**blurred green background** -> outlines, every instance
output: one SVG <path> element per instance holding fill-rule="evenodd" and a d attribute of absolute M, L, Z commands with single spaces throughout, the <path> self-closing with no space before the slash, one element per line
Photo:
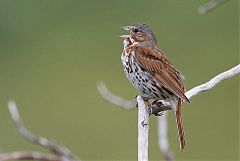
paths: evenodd
<path fill-rule="evenodd" d="M 68 147 L 83 160 L 137 160 L 137 110 L 126 111 L 104 100 L 95 89 L 97 80 L 103 80 L 114 93 L 127 99 L 132 99 L 137 93 L 127 80 L 123 72 L 120 57 L 123 43 L 116 36 L 126 33 L 119 26 L 140 22 L 145 22 L 150 25 L 156 35 L 160 47 L 179 70 L 185 75 L 187 89 L 209 80 L 213 76 L 238 64 L 239 31 L 238 20 L 238 14 L 239 5 L 237 0 L 230 0 L 213 11 L 205 15 L 198 15 L 198 6 L 204 4 L 207 0 L 196 1 L 184 0 L 156 0 L 152 1 L 140 0 L 131 1 L 125 0 L 118 1 L 108 0 L 50 0 L 35 1 L 29 0 L 0 0 L 0 7 L 0 152 L 19 150 L 43 150 L 25 141 L 18 135 L 7 110 L 7 101 L 12 98 L 17 102 L 22 116 L 27 126 L 32 132 L 52 139 Z M 184 152 L 179 152 L 179 147 L 174 116 L 169 114 L 169 131 L 170 145 L 177 160 L 239 160 L 239 142 L 238 83 L 239 75 L 223 82 L 210 91 L 199 95 L 193 98 L 190 104 L 184 105 L 183 116 L 186 134 L 187 145 Z M 151 117 L 150 123 L 149 154 L 150 160 L 158 160 L 163 159 L 157 143 L 157 117 Z"/>

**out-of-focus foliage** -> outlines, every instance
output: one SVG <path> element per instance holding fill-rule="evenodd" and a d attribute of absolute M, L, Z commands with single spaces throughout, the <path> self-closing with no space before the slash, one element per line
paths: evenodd
<path fill-rule="evenodd" d="M 34 132 L 52 139 L 67 146 L 84 160 L 137 160 L 137 110 L 126 111 L 103 100 L 97 91 L 95 85 L 97 80 L 104 80 L 112 91 L 127 99 L 133 98 L 137 93 L 124 76 L 120 59 L 122 43 L 116 36 L 126 33 L 119 26 L 139 22 L 145 22 L 151 26 L 156 35 L 160 47 L 179 70 L 185 75 L 187 89 L 206 81 L 215 75 L 237 64 L 238 60 L 238 19 L 238 1 L 231 0 L 206 15 L 198 15 L 198 6 L 208 1 L 173 0 L 169 1 L 149 1 L 139 0 L 131 1 L 123 0 L 119 1 L 107 0 L 103 1 L 97 0 L 44 0 L 40 1 L 22 0 L 0 0 L 0 7 L 0 151 L 7 151 L 29 149 L 41 150 L 39 148 L 24 141 L 16 132 L 7 110 L 6 103 L 11 98 L 16 100 L 26 124 Z M 185 152 L 180 152 L 178 142 L 176 127 L 173 115 L 169 115 L 170 125 L 169 133 L 170 143 L 175 155 L 178 160 L 238 160 L 239 127 L 238 122 L 238 77 L 234 77 L 220 84 L 209 92 L 201 94 L 192 99 L 191 103 L 184 106 L 183 117 L 185 126 L 187 146 Z M 151 117 L 149 155 L 151 160 L 157 160 L 162 159 L 157 143 L 157 134 L 156 117 Z"/>

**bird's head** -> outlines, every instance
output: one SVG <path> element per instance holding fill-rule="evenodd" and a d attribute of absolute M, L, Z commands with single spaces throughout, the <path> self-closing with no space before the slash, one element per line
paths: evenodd
<path fill-rule="evenodd" d="M 139 43 L 143 45 L 157 45 L 157 42 L 155 37 L 149 26 L 143 23 L 137 23 L 139 24 L 128 25 L 121 27 L 124 29 L 128 31 L 129 31 L 130 34 L 129 35 L 124 35 L 125 37 L 129 36 L 130 39 L 132 43 Z"/>

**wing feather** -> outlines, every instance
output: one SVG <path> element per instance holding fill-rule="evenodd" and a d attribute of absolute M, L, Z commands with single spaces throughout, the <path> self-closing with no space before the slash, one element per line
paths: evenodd
<path fill-rule="evenodd" d="M 173 67 L 171 63 L 161 51 L 157 48 L 150 48 L 139 46 L 134 46 L 135 56 L 140 66 L 147 70 L 151 73 L 153 73 L 153 75 L 159 83 L 183 100 L 187 102 L 189 102 L 188 98 L 184 95 L 185 91 L 183 76 Z"/>

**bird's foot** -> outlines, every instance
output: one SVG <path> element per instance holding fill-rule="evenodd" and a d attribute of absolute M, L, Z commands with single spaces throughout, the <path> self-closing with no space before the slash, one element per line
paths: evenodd
<path fill-rule="evenodd" d="M 162 102 L 159 100 L 154 100 L 151 104 L 149 108 L 149 115 L 154 114 L 156 116 L 162 116 L 164 113 L 164 108 Z"/>

